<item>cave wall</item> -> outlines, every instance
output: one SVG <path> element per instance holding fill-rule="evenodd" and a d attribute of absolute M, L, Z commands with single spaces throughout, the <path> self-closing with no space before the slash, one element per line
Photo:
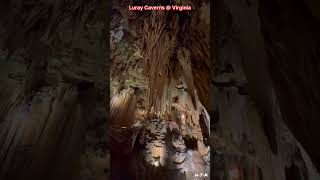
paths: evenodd
<path fill-rule="evenodd" d="M 72 159 L 81 156 L 82 163 L 75 163 L 83 168 L 81 177 L 95 176 L 104 177 L 106 152 L 104 150 L 107 143 L 103 137 L 106 131 L 103 101 L 91 102 L 92 98 L 102 99 L 108 90 L 105 80 L 106 48 L 105 44 L 104 21 L 105 13 L 101 8 L 105 5 L 100 1 L 29 1 L 10 0 L 0 4 L 0 75 L 0 150 L 0 172 L 7 172 L 6 169 L 21 170 L 21 174 L 35 178 L 43 176 L 23 168 L 33 159 L 30 167 L 48 169 L 53 168 L 57 178 L 64 176 L 70 171 L 57 166 L 67 162 L 73 163 Z M 217 74 L 214 83 L 216 102 L 216 111 L 213 125 L 217 137 L 213 134 L 213 142 L 222 141 L 221 150 L 216 152 L 214 172 L 218 175 L 228 174 L 227 167 L 234 169 L 244 166 L 238 164 L 250 164 L 257 178 L 270 179 L 285 179 L 285 168 L 289 173 L 291 167 L 296 167 L 305 173 L 305 168 L 303 163 L 307 164 L 309 174 L 314 170 L 310 158 L 319 170 L 320 147 L 317 141 L 319 137 L 319 84 L 319 4 L 316 0 L 274 1 L 261 0 L 237 1 L 225 0 L 216 2 L 214 13 L 218 14 L 219 31 L 216 36 L 225 37 L 229 34 L 219 32 L 231 32 L 231 40 L 222 39 L 218 45 L 222 50 L 215 51 L 219 58 L 216 60 Z M 49 167 L 41 167 L 43 163 L 42 156 L 53 160 Z M 17 176 L 14 172 L 0 174 L 3 178 Z M 92 172 L 87 166 L 94 167 L 100 172 Z M 73 146 L 67 146 L 67 142 L 75 142 Z M 94 118 L 86 117 L 91 113 L 95 114 Z M 51 147 L 60 147 L 52 151 Z M 53 157 L 69 157 L 56 159 Z M 61 136 L 63 141 L 57 141 Z M 296 142 L 295 137 L 302 145 Z M 85 114 L 81 113 L 85 109 Z"/>
<path fill-rule="evenodd" d="M 320 136 L 318 128 L 320 125 L 318 120 L 320 116 L 319 110 L 320 108 L 319 97 L 320 87 L 319 83 L 320 81 L 319 70 L 320 66 L 319 62 L 320 52 L 319 46 L 320 38 L 319 32 L 320 28 L 320 21 L 312 13 L 305 2 L 297 0 L 295 1 L 283 1 L 279 2 L 271 1 L 260 1 L 259 15 L 261 20 L 261 26 L 265 44 L 265 48 L 268 54 L 268 68 L 277 94 L 280 102 L 282 112 L 289 127 L 297 138 L 308 152 L 317 168 L 320 169 L 319 165 L 320 157 L 320 144 L 314 143 Z M 272 7 L 272 13 L 268 10 Z"/>
<path fill-rule="evenodd" d="M 269 134 L 273 134 L 275 117 L 268 117 L 272 112 L 273 105 L 270 96 L 272 91 L 274 90 L 280 104 L 282 114 L 286 123 L 295 136 L 301 143 L 311 157 L 318 169 L 319 149 L 318 144 L 313 142 L 319 138 L 318 128 L 319 108 L 318 98 L 319 86 L 319 48 L 319 23 L 313 7 L 311 12 L 307 5 L 302 1 L 281 1 L 277 2 L 273 1 L 239 1 L 236 3 L 226 0 L 225 3 L 238 28 L 238 33 L 244 58 L 243 59 L 244 69 L 248 79 L 250 94 L 256 103 L 261 114 L 265 116 L 264 120 L 269 130 Z M 274 137 L 269 138 L 274 145 Z"/>
<path fill-rule="evenodd" d="M 103 179 L 108 176 L 107 129 L 106 98 L 109 88 L 106 80 L 107 58 L 105 16 L 105 3 L 100 1 L 25 1 L 13 0 L 0 3 L 1 10 L 0 27 L 0 115 L 0 179 L 86 179 L 90 178 Z"/>
<path fill-rule="evenodd" d="M 283 87 L 284 83 L 287 78 L 277 85 L 277 80 L 281 78 L 275 72 L 286 74 L 288 70 L 295 71 L 288 66 L 287 70 L 278 64 L 281 60 L 271 60 L 269 55 L 283 48 L 282 44 L 266 38 L 266 30 L 268 35 L 276 29 L 285 26 L 284 22 L 265 28 L 264 16 L 269 17 L 261 12 L 263 8 L 277 19 L 278 15 L 272 14 L 274 6 L 269 6 L 269 10 L 263 3 L 254 1 L 216 1 L 213 10 L 215 54 L 213 73 L 213 95 L 212 100 L 215 104 L 214 108 L 213 125 L 211 141 L 214 148 L 212 166 L 213 178 L 255 179 L 290 179 L 289 173 L 285 173 L 287 169 L 294 167 L 299 175 L 298 179 L 320 179 L 311 159 L 316 160 L 315 156 L 307 150 L 311 147 L 315 148 L 316 136 L 307 138 L 308 131 L 304 131 L 304 137 L 299 136 L 303 127 L 310 127 L 311 122 L 315 129 L 317 124 L 302 118 L 296 124 L 294 118 L 288 119 L 286 109 L 290 109 L 299 104 L 299 108 L 307 108 L 306 104 L 300 106 L 300 100 L 291 97 L 290 101 L 279 95 L 279 86 Z M 290 42 L 303 49 L 305 42 L 299 44 L 295 37 L 285 38 L 285 34 L 278 36 L 271 34 Z M 287 96 L 298 89 L 302 89 L 291 85 L 284 91 Z M 288 64 L 294 64 L 291 57 L 279 56 Z M 287 50 L 286 54 L 302 51 L 300 48 Z M 297 110 L 290 112 L 293 117 L 298 113 L 304 113 Z M 301 36 L 309 31 L 301 31 L 295 36 Z M 270 51 L 270 40 L 276 46 Z M 313 145 L 306 146 L 306 142 L 313 142 Z M 285 27 L 288 31 L 297 27 L 297 25 L 291 28 Z M 292 129 L 294 124 L 301 129 Z M 303 74 L 306 70 L 295 70 Z M 311 114 L 315 114 L 315 110 L 309 109 Z M 299 94 L 301 99 L 306 98 L 303 94 Z M 309 52 L 302 53 L 306 55 L 313 54 Z M 312 47 L 318 47 L 313 42 Z M 312 85 L 317 86 L 316 80 Z M 310 79 L 315 80 L 318 75 Z"/>

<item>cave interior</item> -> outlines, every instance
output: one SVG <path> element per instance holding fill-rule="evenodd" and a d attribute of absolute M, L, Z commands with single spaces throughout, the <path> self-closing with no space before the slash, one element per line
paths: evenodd
<path fill-rule="evenodd" d="M 183 180 L 203 179 L 224 180 L 320 180 L 320 130 L 320 1 L 316 0 L 182 0 L 170 1 L 148 0 L 81 1 L 63 0 L 41 0 L 37 1 L 7 0 L 0 3 L 0 180 L 21 180 L 25 179 L 40 180 L 100 180 L 104 179 L 121 180 L 168 180 L 172 179 Z M 192 11 L 129 11 L 128 5 L 191 5 Z"/>

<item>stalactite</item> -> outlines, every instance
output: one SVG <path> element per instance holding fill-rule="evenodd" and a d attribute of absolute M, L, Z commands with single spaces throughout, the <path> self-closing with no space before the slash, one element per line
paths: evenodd
<path fill-rule="evenodd" d="M 110 111 L 111 127 L 114 128 L 119 129 L 123 127 L 127 127 L 126 128 L 130 127 L 134 124 L 136 107 L 137 101 L 136 103 L 136 98 L 134 94 L 134 90 L 132 89 L 126 89 L 121 92 L 117 95 L 113 96 L 110 103 L 111 110 Z"/>
<path fill-rule="evenodd" d="M 127 154 L 132 148 L 133 141 L 135 141 L 135 137 L 137 132 L 131 129 L 135 122 L 135 116 L 137 105 L 136 97 L 134 93 L 135 93 L 133 89 L 126 89 L 118 94 L 116 94 L 112 97 L 110 105 L 110 115 L 111 123 L 110 121 L 111 137 L 111 148 L 116 151 L 120 150 Z"/>
<path fill-rule="evenodd" d="M 177 42 L 176 39 L 178 31 L 178 16 L 168 16 L 168 14 L 164 12 L 158 11 L 154 11 L 149 18 L 145 20 L 143 42 L 144 71 L 149 80 L 148 79 L 149 91 L 149 96 L 148 109 L 150 109 L 153 105 L 155 110 L 159 109 L 157 106 L 164 103 L 162 98 L 163 96 L 164 88 L 169 85 L 168 77 L 169 71 L 169 64 L 174 52 L 175 47 Z M 160 101 L 160 104 L 157 102 Z"/>
<path fill-rule="evenodd" d="M 209 35 L 196 28 L 206 26 L 204 22 L 199 22 L 196 17 L 202 17 L 203 15 L 201 8 L 193 14 L 186 12 L 182 12 L 178 15 L 164 12 L 152 12 L 151 16 L 145 21 L 142 47 L 144 62 L 144 67 L 145 73 L 149 79 L 149 96 L 154 96 L 149 98 L 148 104 L 149 108 L 162 104 L 164 102 L 156 103 L 156 101 L 163 101 L 162 96 L 167 92 L 171 80 L 182 74 L 186 80 L 188 88 L 187 89 L 192 98 L 193 104 L 196 105 L 196 93 L 198 93 L 199 99 L 206 108 L 208 107 L 208 103 L 209 87 L 206 85 L 209 84 L 209 71 L 210 61 L 208 40 Z M 184 36 L 180 36 L 183 32 Z M 195 3 L 197 7 L 199 5 Z"/>

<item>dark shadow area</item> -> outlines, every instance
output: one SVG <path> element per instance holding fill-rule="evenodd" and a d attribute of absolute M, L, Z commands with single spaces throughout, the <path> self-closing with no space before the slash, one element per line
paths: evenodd
<path fill-rule="evenodd" d="M 109 44 L 107 32 L 108 26 L 107 6 L 106 2 L 97 0 L 85 2 L 68 1 L 29 1 L 11 0 L 0 3 L 0 18 L 0 180 L 20 180 L 24 179 L 43 180 L 70 180 L 107 179 L 110 166 L 108 162 L 109 158 L 107 136 L 108 131 L 107 120 L 109 101 L 109 79 L 108 50 Z"/>

